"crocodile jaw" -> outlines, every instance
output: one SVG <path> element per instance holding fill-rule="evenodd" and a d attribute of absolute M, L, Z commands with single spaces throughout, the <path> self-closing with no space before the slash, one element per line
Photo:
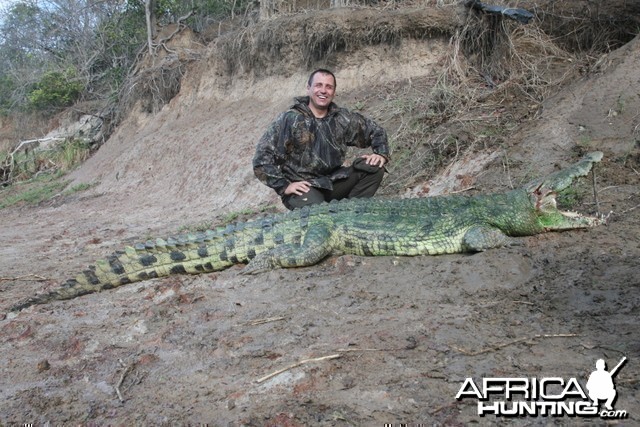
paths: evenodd
<path fill-rule="evenodd" d="M 533 194 L 534 201 L 539 223 L 543 227 L 545 231 L 552 231 L 565 230 L 594 227 L 599 225 L 606 224 L 608 217 L 603 215 L 593 216 L 586 215 L 571 211 L 562 211 L 557 208 L 556 191 L 538 189 Z"/>

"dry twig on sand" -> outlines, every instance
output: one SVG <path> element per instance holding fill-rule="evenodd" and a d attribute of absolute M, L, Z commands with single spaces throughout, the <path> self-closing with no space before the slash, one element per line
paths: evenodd
<path fill-rule="evenodd" d="M 489 347 L 481 350 L 475 351 L 471 351 L 452 346 L 453 349 L 468 356 L 474 356 L 494 351 L 497 351 L 508 346 L 520 343 L 532 341 L 537 339 L 548 338 L 557 338 L 576 337 L 580 335 L 574 334 L 536 334 L 536 335 L 529 337 L 520 338 L 515 340 Z"/>
<path fill-rule="evenodd" d="M 124 362 L 120 359 L 118 360 L 121 366 L 125 368 L 121 375 L 121 376 L 115 388 L 116 393 L 121 403 L 124 403 L 124 399 L 121 392 L 120 388 L 124 382 L 125 378 L 133 368 L 135 364 L 131 364 L 125 367 L 125 366 Z"/>
<path fill-rule="evenodd" d="M 342 348 L 337 350 L 337 353 L 331 355 L 308 359 L 304 359 L 286 367 L 273 372 L 256 380 L 257 383 L 261 383 L 267 380 L 287 371 L 308 363 L 313 362 L 336 359 L 342 357 L 342 353 L 355 352 L 381 352 L 388 351 L 411 350 L 416 347 L 406 347 L 404 348 L 392 348 L 388 349 L 366 348 L 354 348 L 346 349 Z"/>
<path fill-rule="evenodd" d="M 255 382 L 261 383 L 278 375 L 282 373 L 308 363 L 321 361 L 335 359 L 340 357 L 343 355 L 339 354 L 334 354 L 326 356 L 315 358 L 308 359 L 304 359 L 284 368 L 278 370 L 260 378 Z"/>

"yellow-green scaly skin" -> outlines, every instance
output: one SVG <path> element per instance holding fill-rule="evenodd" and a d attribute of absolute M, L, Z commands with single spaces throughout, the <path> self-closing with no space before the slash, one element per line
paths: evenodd
<path fill-rule="evenodd" d="M 55 300 L 67 299 L 133 282 L 180 273 L 194 274 L 222 270 L 238 263 L 249 263 L 244 272 L 251 273 L 282 267 L 297 267 L 313 265 L 332 253 L 343 253 L 364 256 L 394 255 L 407 256 L 444 254 L 479 251 L 509 244 L 512 237 L 538 234 L 546 231 L 588 227 L 600 224 L 602 219 L 574 214 L 568 216 L 555 208 L 554 192 L 567 187 L 575 177 L 585 175 L 601 157 L 602 153 L 592 153 L 571 167 L 519 189 L 499 194 L 468 197 L 454 196 L 396 200 L 358 199 L 321 204 L 282 214 L 278 214 L 201 233 L 151 241 L 117 252 L 49 293 L 40 295 L 12 307 L 12 311 Z"/>

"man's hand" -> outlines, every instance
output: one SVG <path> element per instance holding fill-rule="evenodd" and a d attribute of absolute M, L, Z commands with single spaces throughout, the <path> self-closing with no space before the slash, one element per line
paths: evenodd
<path fill-rule="evenodd" d="M 386 158 L 380 155 L 376 154 L 368 154 L 366 155 L 362 155 L 361 157 L 365 159 L 365 164 L 370 165 L 377 166 L 381 168 L 385 165 L 387 161 Z"/>
<path fill-rule="evenodd" d="M 284 192 L 285 195 L 289 195 L 294 194 L 299 196 L 306 193 L 310 190 L 311 186 L 310 182 L 304 181 L 298 182 L 293 182 L 288 185 Z"/>

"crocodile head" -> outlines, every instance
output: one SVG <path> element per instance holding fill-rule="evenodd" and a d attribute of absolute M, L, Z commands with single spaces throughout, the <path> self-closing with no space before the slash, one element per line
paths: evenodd
<path fill-rule="evenodd" d="M 536 214 L 538 218 L 539 225 L 546 230 L 560 230 L 592 227 L 606 223 L 608 216 L 589 216 L 558 209 L 556 199 L 558 192 L 570 187 L 574 180 L 579 177 L 586 176 L 591 170 L 594 164 L 600 161 L 603 156 L 603 152 L 593 152 L 584 156 L 581 160 L 569 167 L 542 178 L 529 183 L 523 188 L 529 193 L 531 201 L 535 207 Z"/>
<path fill-rule="evenodd" d="M 538 223 L 545 231 L 557 230 L 563 230 L 593 227 L 606 223 L 607 217 L 601 215 L 595 216 L 590 216 L 577 213 L 578 212 L 564 211 L 558 209 L 556 200 L 557 192 L 546 188 L 541 187 L 531 192 L 530 199 L 534 205 Z"/>

